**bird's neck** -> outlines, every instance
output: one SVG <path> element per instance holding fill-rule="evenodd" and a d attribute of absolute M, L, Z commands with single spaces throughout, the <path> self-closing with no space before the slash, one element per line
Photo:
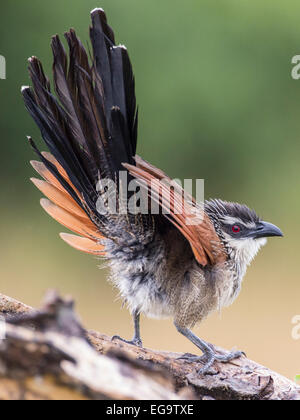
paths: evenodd
<path fill-rule="evenodd" d="M 266 244 L 266 238 L 258 239 L 250 239 L 236 240 L 232 238 L 225 238 L 226 243 L 226 247 L 229 259 L 236 267 L 236 269 L 240 276 L 244 276 L 248 267 L 262 246 Z"/>

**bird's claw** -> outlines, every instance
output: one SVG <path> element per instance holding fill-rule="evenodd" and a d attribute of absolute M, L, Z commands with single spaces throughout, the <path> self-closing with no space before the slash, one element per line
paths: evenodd
<path fill-rule="evenodd" d="M 217 354 L 213 357 L 215 357 L 215 360 L 222 362 L 226 362 L 225 363 L 230 361 L 242 357 L 240 356 L 245 356 L 245 353 L 241 351 L 234 351 L 236 352 L 231 352 L 223 355 Z"/>
<path fill-rule="evenodd" d="M 188 362 L 188 363 L 199 362 L 199 359 L 202 359 L 200 358 L 204 356 L 199 357 L 201 356 L 199 356 L 193 355 L 189 353 L 186 353 L 176 359 L 179 360 L 184 360 Z"/>
<path fill-rule="evenodd" d="M 139 347 L 143 347 L 142 342 L 140 338 L 134 338 L 131 340 L 126 340 L 117 335 L 116 335 L 111 338 L 111 341 L 119 340 L 128 344 L 133 345 Z"/>
<path fill-rule="evenodd" d="M 225 363 L 231 362 L 229 361 L 239 358 L 244 355 L 245 355 L 245 353 L 241 351 L 236 351 L 234 352 L 228 353 L 223 355 L 221 354 L 213 353 L 209 353 L 202 356 L 202 360 L 201 361 L 205 360 L 205 364 L 203 368 L 199 369 L 198 374 L 203 375 L 207 374 L 210 368 L 214 363 L 215 361 Z"/>
<path fill-rule="evenodd" d="M 203 368 L 199 369 L 198 372 L 201 375 L 207 374 L 209 370 L 214 363 L 215 361 L 225 363 L 229 362 L 234 359 L 236 359 L 242 356 L 245 356 L 245 353 L 241 351 L 237 351 L 225 354 L 219 354 L 215 352 L 211 351 L 212 352 L 208 352 L 201 356 L 197 356 L 187 353 L 182 356 L 181 356 L 177 359 L 181 359 L 185 360 L 190 363 L 200 363 L 204 364 Z"/>

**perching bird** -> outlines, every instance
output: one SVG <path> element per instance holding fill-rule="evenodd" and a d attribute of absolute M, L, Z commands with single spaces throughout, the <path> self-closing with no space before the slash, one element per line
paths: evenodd
<path fill-rule="evenodd" d="M 224 355 L 217 353 L 213 347 L 193 334 L 190 329 L 212 312 L 231 304 L 238 295 L 247 267 L 269 236 L 282 236 L 281 231 L 275 226 L 260 219 L 255 212 L 244 205 L 218 200 L 211 200 L 198 204 L 178 186 L 174 186 L 165 174 L 136 155 L 138 119 L 133 74 L 127 51 L 123 45 L 116 46 L 113 32 L 102 9 L 96 9 L 91 12 L 92 22 L 90 36 L 92 47 L 91 60 L 73 29 L 65 34 L 69 49 L 69 57 L 57 35 L 52 38 L 54 85 L 56 95 L 52 93 L 49 81 L 36 57 L 29 58 L 29 71 L 33 87 L 23 87 L 22 92 L 27 108 L 40 130 L 49 152 L 40 152 L 30 137 L 30 142 L 41 160 L 31 162 L 34 168 L 45 180 L 31 179 L 48 199 L 41 199 L 41 206 L 57 221 L 78 235 L 60 234 L 63 240 L 78 250 L 110 260 L 111 278 L 133 315 L 135 330 L 134 339 L 126 342 L 141 346 L 139 321 L 141 313 L 151 317 L 173 317 L 176 328 L 203 352 L 203 357 L 190 357 L 190 360 L 205 362 L 200 372 L 205 373 L 216 360 L 225 362 L 240 356 L 242 352 L 235 352 Z M 145 203 L 157 204 L 159 212 L 145 212 L 141 210 L 142 196 Z M 139 180 L 140 189 L 123 194 L 133 180 Z M 115 195 L 110 185 L 116 185 L 117 207 L 113 210 L 109 201 Z M 149 193 L 146 199 L 141 191 Z"/>

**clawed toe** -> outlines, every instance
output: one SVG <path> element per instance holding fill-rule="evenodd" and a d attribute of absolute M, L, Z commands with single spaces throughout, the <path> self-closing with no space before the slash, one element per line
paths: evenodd
<path fill-rule="evenodd" d="M 235 359 L 242 357 L 240 356 L 245 356 L 245 353 L 241 351 L 235 351 L 237 352 L 233 352 L 223 355 L 216 354 L 215 356 L 215 360 L 222 362 L 228 362 Z"/>
<path fill-rule="evenodd" d="M 233 352 L 223 355 L 215 353 L 208 353 L 204 355 L 206 360 L 204 367 L 197 372 L 201 375 L 208 373 L 209 370 L 215 361 L 226 363 L 245 355 L 245 353 L 240 351 L 235 351 L 237 352 Z"/>
<path fill-rule="evenodd" d="M 198 372 L 200 375 L 207 374 L 209 370 L 215 361 L 225 363 L 238 358 L 244 355 L 245 357 L 245 353 L 240 351 L 233 352 L 226 354 L 219 354 L 215 352 L 211 351 L 212 352 L 207 352 L 201 356 L 198 356 L 187 353 L 177 358 L 177 360 L 184 360 L 190 363 L 199 363 L 204 364 L 203 368 L 199 369 Z"/>
<path fill-rule="evenodd" d="M 188 353 L 187 353 L 183 354 L 184 355 L 178 357 L 177 360 L 184 360 L 191 363 L 194 362 L 198 362 L 200 358 L 201 357 Z"/>
<path fill-rule="evenodd" d="M 132 340 L 126 340 L 117 335 L 116 335 L 112 337 L 111 341 L 119 340 L 126 343 L 127 344 L 134 345 L 140 347 L 142 347 L 142 343 L 141 339 L 137 338 L 135 338 Z"/>
<path fill-rule="evenodd" d="M 204 363 L 207 361 L 207 357 L 209 357 L 205 354 L 201 355 L 203 356 L 198 356 L 188 353 L 187 353 L 182 356 L 178 357 L 177 360 L 184 360 L 189 363 Z"/>

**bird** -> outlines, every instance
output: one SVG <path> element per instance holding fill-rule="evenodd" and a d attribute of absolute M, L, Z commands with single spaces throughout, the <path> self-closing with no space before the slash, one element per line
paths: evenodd
<path fill-rule="evenodd" d="M 29 59 L 28 68 L 32 86 L 22 86 L 22 95 L 27 109 L 40 130 L 42 139 L 49 150 L 43 153 L 30 136 L 29 142 L 39 159 L 30 163 L 41 178 L 31 178 L 34 184 L 46 198 L 41 198 L 41 205 L 48 214 L 73 233 L 60 233 L 61 239 L 74 248 L 107 261 L 110 271 L 109 279 L 119 290 L 120 295 L 133 317 L 134 335 L 132 340 L 126 340 L 117 335 L 111 338 L 141 347 L 140 315 L 157 318 L 172 318 L 176 329 L 201 351 L 201 356 L 185 354 L 181 357 L 189 362 L 197 362 L 199 374 L 207 374 L 215 362 L 228 362 L 245 354 L 240 351 L 221 353 L 212 345 L 193 333 L 193 328 L 210 314 L 232 304 L 239 294 L 247 268 L 269 237 L 284 236 L 278 227 L 265 221 L 246 205 L 217 199 L 198 201 L 163 172 L 136 154 L 138 131 L 138 108 L 135 93 L 135 79 L 126 46 L 116 44 L 114 32 L 109 25 L 104 9 L 98 8 L 91 11 L 90 41 L 91 51 L 84 46 L 73 28 L 64 34 L 68 49 L 57 34 L 52 37 L 51 45 L 53 54 L 53 87 L 45 73 L 41 62 L 34 56 Z"/>

